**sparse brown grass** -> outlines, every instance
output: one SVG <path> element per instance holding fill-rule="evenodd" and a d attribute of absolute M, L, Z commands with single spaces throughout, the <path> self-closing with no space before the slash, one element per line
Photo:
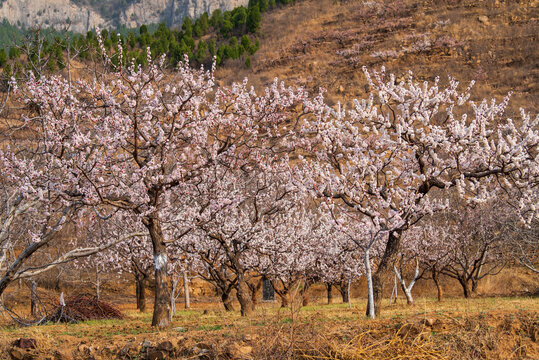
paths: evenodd
<path fill-rule="evenodd" d="M 260 303 L 254 316 L 247 318 L 239 317 L 239 312 L 227 313 L 216 303 L 196 303 L 193 309 L 177 311 L 170 331 L 157 331 L 151 327 L 151 312 L 138 313 L 132 304 L 122 305 L 121 309 L 128 317 L 124 320 L 89 321 L 77 324 L 55 324 L 26 328 L 7 326 L 0 328 L 0 354 L 7 354 L 12 341 L 21 337 L 37 339 L 38 347 L 32 352 L 40 358 L 50 357 L 59 346 L 77 358 L 81 357 L 84 347 L 92 346 L 91 352 L 96 359 L 123 358 L 117 354 L 129 343 L 135 343 L 139 348 L 146 339 L 155 345 L 168 339 L 177 350 L 177 355 L 189 356 L 195 348 L 209 348 L 212 359 L 227 359 L 231 345 L 238 344 L 252 347 L 252 357 L 256 359 L 438 359 L 537 359 L 538 351 L 539 320 L 536 297 L 500 297 L 498 298 L 452 299 L 439 303 L 429 298 L 420 298 L 414 307 L 408 307 L 403 303 L 385 308 L 382 318 L 372 321 L 365 319 L 365 299 L 355 299 L 351 310 L 344 304 L 325 305 L 318 303 L 302 308 L 282 309 L 275 303 Z M 8 355 L 0 355 L 0 359 L 9 359 Z"/>
<path fill-rule="evenodd" d="M 505 96 L 508 92 L 513 91 L 510 115 L 517 117 L 519 106 L 535 112 L 539 109 L 537 99 L 539 72 L 539 47 L 536 42 L 539 31 L 539 4 L 537 0 L 506 1 L 483 1 L 461 0 L 457 1 L 399 0 L 357 1 L 305 0 L 268 14 L 261 27 L 261 48 L 252 60 L 253 70 L 231 64 L 218 70 L 217 77 L 227 83 L 248 77 L 254 86 L 260 88 L 277 76 L 290 85 L 302 85 L 314 92 L 320 87 L 327 88 L 330 102 L 364 97 L 366 82 L 360 67 L 377 68 L 384 67 L 402 77 L 411 69 L 419 80 L 432 80 L 439 75 L 444 82 L 449 74 L 465 84 L 472 80 L 478 80 L 472 96 L 477 99 Z M 430 45 L 426 47 L 421 42 L 428 39 Z"/>

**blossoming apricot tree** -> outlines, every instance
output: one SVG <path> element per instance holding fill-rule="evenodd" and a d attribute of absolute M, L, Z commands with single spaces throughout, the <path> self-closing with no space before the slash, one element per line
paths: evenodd
<path fill-rule="evenodd" d="M 433 84 L 414 82 L 411 73 L 407 80 L 397 83 L 394 75 L 387 76 L 384 71 L 371 73 L 364 69 L 370 88 L 369 98 L 355 102 L 350 110 L 338 105 L 335 109 L 325 105 L 322 94 L 306 104 L 307 110 L 317 115 L 307 117 L 303 124 L 304 172 L 303 186 L 318 196 L 331 200 L 338 208 L 339 216 L 345 216 L 347 222 L 371 222 L 378 230 L 386 233 L 385 250 L 373 279 L 375 309 L 379 312 L 383 286 L 381 276 L 390 270 L 398 253 L 403 232 L 426 215 L 447 207 L 446 198 L 453 190 L 468 201 L 481 203 L 497 193 L 488 190 L 494 187 L 503 188 L 507 193 L 518 194 L 519 206 L 523 220 L 528 221 L 537 215 L 537 182 L 539 178 L 539 161 L 537 147 L 539 136 L 539 115 L 534 118 L 523 110 L 518 122 L 504 116 L 509 97 L 500 102 L 484 100 L 478 103 L 470 100 L 470 87 L 461 92 L 455 79 L 450 79 L 447 87 L 441 87 L 438 77 Z"/>

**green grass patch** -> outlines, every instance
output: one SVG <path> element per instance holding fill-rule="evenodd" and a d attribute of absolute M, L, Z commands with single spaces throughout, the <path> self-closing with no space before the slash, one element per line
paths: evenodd
<path fill-rule="evenodd" d="M 198 326 L 195 330 L 200 331 L 215 331 L 223 329 L 223 325 L 217 324 L 215 325 L 202 325 Z"/>

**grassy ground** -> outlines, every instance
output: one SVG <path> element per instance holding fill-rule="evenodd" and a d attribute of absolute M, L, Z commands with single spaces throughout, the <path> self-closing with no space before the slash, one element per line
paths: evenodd
<path fill-rule="evenodd" d="M 539 302 L 536 298 L 496 297 L 497 298 L 450 299 L 439 303 L 431 298 L 420 298 L 412 308 L 402 303 L 385 307 L 381 317 L 373 321 L 364 318 L 365 302 L 362 298 L 354 301 L 350 310 L 346 304 L 315 304 L 300 308 L 279 308 L 276 303 L 261 303 L 252 317 L 242 318 L 238 312 L 227 313 L 214 303 L 197 303 L 191 310 L 179 310 L 174 319 L 171 330 L 158 332 L 151 327 L 151 312 L 139 313 L 130 305 L 120 306 L 128 318 L 120 320 L 89 321 L 77 324 L 56 324 L 23 328 L 9 325 L 0 328 L 0 359 L 10 359 L 10 343 L 19 338 L 32 338 L 37 340 L 37 348 L 28 352 L 43 358 L 57 356 L 80 358 L 91 356 L 97 359 L 122 358 L 147 358 L 148 352 L 142 343 L 156 347 L 169 340 L 174 350 L 167 353 L 174 358 L 200 358 L 200 354 L 208 358 L 239 358 L 238 352 L 244 351 L 243 358 L 269 359 L 282 358 L 342 359 L 395 358 L 406 354 L 406 358 L 427 359 L 474 358 L 483 359 L 538 358 Z"/>

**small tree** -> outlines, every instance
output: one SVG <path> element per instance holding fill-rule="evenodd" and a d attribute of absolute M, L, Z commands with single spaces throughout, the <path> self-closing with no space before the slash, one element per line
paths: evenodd
<path fill-rule="evenodd" d="M 503 220 L 508 218 L 510 213 L 508 208 L 501 202 L 492 201 L 487 203 L 467 208 L 458 207 L 453 211 L 445 213 L 451 225 L 442 230 L 450 233 L 442 238 L 448 242 L 444 244 L 448 254 L 448 262 L 440 272 L 459 281 L 465 298 L 471 297 L 476 291 L 480 280 L 487 276 L 498 274 L 507 263 L 508 247 L 511 237 L 510 228 L 505 225 L 510 223 Z"/>
<path fill-rule="evenodd" d="M 258 5 L 256 5 L 248 9 L 248 14 L 246 24 L 247 22 L 247 27 L 249 32 L 253 33 L 259 30 L 261 21 L 261 15 L 260 10 Z"/>

